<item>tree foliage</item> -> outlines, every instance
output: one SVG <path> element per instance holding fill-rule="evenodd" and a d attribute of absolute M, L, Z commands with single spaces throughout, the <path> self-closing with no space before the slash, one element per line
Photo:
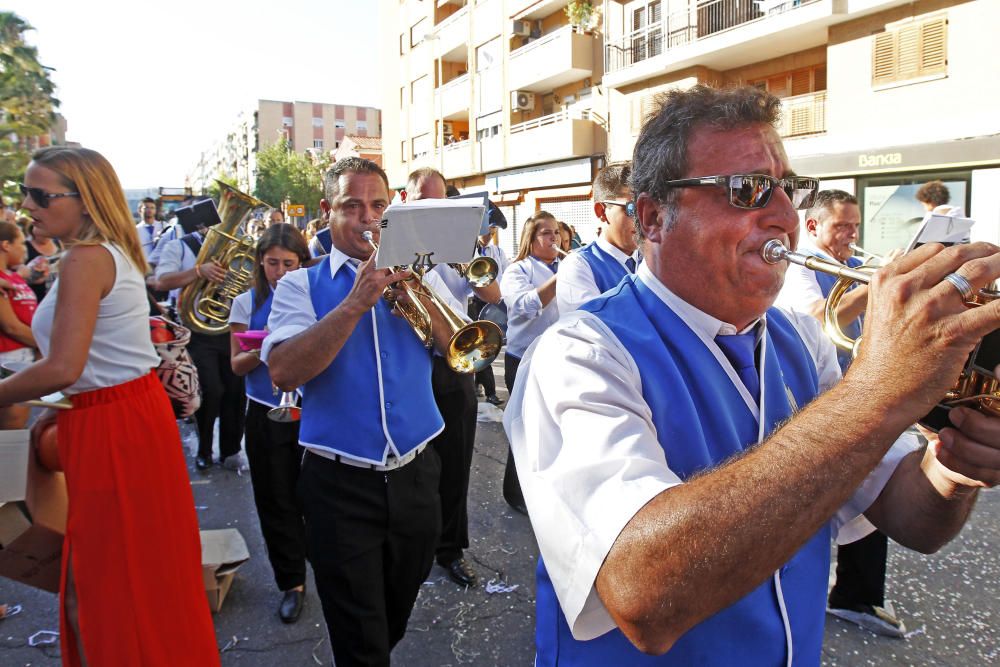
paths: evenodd
<path fill-rule="evenodd" d="M 55 87 L 49 76 L 50 69 L 41 64 L 38 59 L 37 49 L 24 43 L 24 34 L 34 28 L 23 19 L 11 12 L 0 11 L 0 181 L 20 180 L 37 137 L 47 135 L 55 119 L 54 110 L 60 102 L 53 95 Z"/>
<path fill-rule="evenodd" d="M 307 210 L 316 210 L 322 195 L 322 174 L 329 164 L 327 157 L 316 160 L 309 156 L 296 153 L 290 149 L 287 141 L 283 140 L 259 151 L 257 155 L 257 175 L 254 196 L 279 209 L 286 199 L 292 204 L 304 204 Z"/>

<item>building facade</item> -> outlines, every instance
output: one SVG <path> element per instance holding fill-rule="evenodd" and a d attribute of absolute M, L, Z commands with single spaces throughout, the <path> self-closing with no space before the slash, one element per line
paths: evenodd
<path fill-rule="evenodd" d="M 409 169 L 432 165 L 462 189 L 487 189 L 515 222 L 501 238 L 508 251 L 517 243 L 517 222 L 541 207 L 574 224 L 586 240 L 594 234 L 588 202 L 590 177 L 603 162 L 629 159 L 643 121 L 661 91 L 698 84 L 759 86 L 784 99 L 781 133 L 795 171 L 821 177 L 823 187 L 837 187 L 857 193 L 862 206 L 862 243 L 875 253 L 906 244 L 923 212 L 912 196 L 921 183 L 938 178 L 949 184 L 953 201 L 977 220 L 973 238 L 1000 242 L 1000 116 L 989 111 L 1000 101 L 1000 78 L 995 76 L 993 27 L 1000 18 L 1000 0 L 634 0 L 630 1 L 504 0 L 452 1 L 382 0 L 383 17 L 389 17 L 383 49 L 400 57 L 387 59 L 383 104 L 387 111 L 383 140 L 385 164 L 393 185 L 401 185 Z M 588 25 L 570 25 L 569 13 L 585 4 L 593 10 Z"/>
<path fill-rule="evenodd" d="M 379 137 L 381 130 L 381 112 L 377 108 L 300 101 L 292 102 L 259 99 L 256 108 L 241 114 L 227 136 L 201 155 L 188 178 L 194 191 L 205 191 L 212 180 L 222 175 L 236 180 L 240 189 L 246 192 L 253 191 L 256 179 L 256 153 L 283 140 L 296 152 L 315 155 L 321 154 L 333 156 L 346 136 Z"/>
<path fill-rule="evenodd" d="M 383 52 L 399 57 L 384 58 L 383 78 L 383 162 L 394 188 L 404 186 L 407 174 L 417 167 L 434 166 L 459 188 L 469 192 L 487 190 L 508 219 L 508 228 L 500 233 L 500 243 L 510 252 L 516 245 L 524 220 L 541 207 L 575 226 L 585 238 L 593 237 L 595 224 L 589 199 L 590 184 L 608 149 L 607 104 L 599 86 L 603 73 L 602 40 L 594 20 L 571 25 L 566 0 L 459 0 L 428 2 L 417 0 L 382 0 Z"/>

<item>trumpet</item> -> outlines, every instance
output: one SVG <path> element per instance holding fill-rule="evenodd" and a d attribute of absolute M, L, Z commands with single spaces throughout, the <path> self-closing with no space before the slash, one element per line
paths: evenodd
<path fill-rule="evenodd" d="M 287 423 L 300 421 L 301 415 L 301 408 L 297 404 L 295 391 L 282 392 L 279 406 L 268 411 L 267 417 L 273 421 L 280 423 Z"/>
<path fill-rule="evenodd" d="M 499 274 L 499 266 L 494 258 L 487 256 L 478 256 L 468 263 L 462 264 L 451 263 L 449 266 L 456 270 L 463 278 L 466 278 L 470 286 L 474 288 L 478 288 L 487 287 L 495 281 Z M 476 249 L 479 251 L 480 247 L 477 242 Z"/>
<path fill-rule="evenodd" d="M 425 297 L 430 305 L 437 310 L 446 322 L 450 335 L 444 358 L 449 367 L 455 372 L 465 374 L 477 372 L 489 366 L 498 355 L 503 341 L 503 334 L 495 323 L 482 320 L 468 324 L 430 288 L 421 281 L 425 267 L 415 264 L 411 267 L 417 277 L 418 287 L 414 288 L 404 283 L 396 283 L 397 287 L 405 292 L 408 297 L 407 301 L 395 300 L 394 307 L 407 321 L 425 347 L 429 349 L 433 344 L 431 314 L 419 297 Z M 375 253 L 378 249 L 371 232 L 365 231 L 362 236 L 372 247 Z M 388 285 L 383 296 L 387 296 L 392 287 Z"/>
<path fill-rule="evenodd" d="M 561 247 L 557 244 L 552 244 L 552 247 L 556 250 L 560 257 L 565 257 L 569 255 L 570 253 L 561 249 Z"/>
<path fill-rule="evenodd" d="M 1000 417 L 1000 380 L 993 374 L 993 370 L 1000 360 L 1000 328 L 984 338 L 972 352 L 958 379 L 930 413 L 920 420 L 921 424 L 936 431 L 949 424 L 947 413 L 952 407 L 969 404 L 979 410 Z M 765 243 L 760 252 L 763 259 L 771 265 L 783 260 L 820 272 L 834 275 L 839 278 L 830 291 L 824 308 L 824 331 L 837 347 L 856 355 L 861 339 L 851 339 L 841 330 L 836 311 L 841 299 L 854 282 L 868 285 L 876 268 L 871 266 L 863 266 L 853 269 L 834 262 L 788 250 L 778 239 L 772 239 Z M 1000 292 L 988 289 L 981 289 L 964 303 L 969 307 L 984 305 L 1000 297 Z"/>

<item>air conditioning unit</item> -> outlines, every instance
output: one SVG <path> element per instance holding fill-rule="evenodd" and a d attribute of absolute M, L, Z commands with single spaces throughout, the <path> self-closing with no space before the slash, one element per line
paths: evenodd
<path fill-rule="evenodd" d="M 526 37 L 531 35 L 531 22 L 522 20 L 512 20 L 512 30 L 511 28 L 512 35 Z"/>
<path fill-rule="evenodd" d="M 512 91 L 511 98 L 511 104 L 514 111 L 529 111 L 535 109 L 535 94 L 528 91 Z"/>

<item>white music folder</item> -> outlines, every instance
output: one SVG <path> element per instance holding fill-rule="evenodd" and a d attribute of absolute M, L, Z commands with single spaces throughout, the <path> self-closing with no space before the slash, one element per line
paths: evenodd
<path fill-rule="evenodd" d="M 379 249 L 376 260 L 376 267 L 381 269 L 402 265 L 411 265 L 420 255 L 429 255 L 432 264 L 455 263 L 466 263 L 473 257 L 485 210 L 482 201 L 477 199 L 425 199 L 407 203 L 393 204 L 386 208 L 382 216 Z"/>

